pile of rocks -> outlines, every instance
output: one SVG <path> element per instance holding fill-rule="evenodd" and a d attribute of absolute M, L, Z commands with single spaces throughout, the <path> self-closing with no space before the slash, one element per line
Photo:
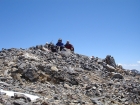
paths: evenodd
<path fill-rule="evenodd" d="M 125 70 L 121 67 L 117 65 L 114 67 L 106 63 L 104 59 L 96 58 L 91 58 L 87 56 L 79 54 L 73 53 L 66 49 L 62 51 L 56 52 L 50 52 L 47 48 L 43 47 L 35 46 L 37 47 L 32 47 L 28 49 L 18 49 L 14 48 L 8 49 L 2 49 L 0 52 L 0 90 L 10 91 L 17 92 L 12 96 L 8 96 L 2 91 L 0 93 L 0 104 L 5 105 L 127 105 L 140 104 L 140 74 L 133 75 L 130 71 Z M 39 98 L 33 100 L 29 97 L 23 94 L 19 94 L 19 92 L 34 95 Z"/>

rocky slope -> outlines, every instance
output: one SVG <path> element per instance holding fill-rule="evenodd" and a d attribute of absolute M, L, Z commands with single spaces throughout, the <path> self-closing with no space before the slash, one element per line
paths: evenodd
<path fill-rule="evenodd" d="M 118 66 L 115 68 L 107 64 L 102 59 L 96 58 L 92 58 L 92 59 L 87 56 L 70 52 L 69 50 L 63 51 L 57 52 L 59 53 L 54 52 L 50 52 L 46 47 L 40 47 L 32 47 L 28 49 L 18 49 L 14 48 L 8 49 L 2 49 L 0 52 L 0 90 L 1 88 L 0 97 L 0 105 L 140 105 L 140 74 L 135 74 L 129 71 L 125 70 Z M 39 97 L 33 100 L 25 95 L 16 93 L 10 97 L 5 94 L 2 90 L 9 91 L 19 92 L 34 95 Z"/>

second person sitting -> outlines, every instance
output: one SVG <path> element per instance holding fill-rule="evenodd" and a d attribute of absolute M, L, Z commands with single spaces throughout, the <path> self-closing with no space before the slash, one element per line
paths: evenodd
<path fill-rule="evenodd" d="M 69 41 L 67 41 L 65 45 L 65 48 L 69 49 L 74 52 L 74 48 L 72 44 L 71 45 Z"/>

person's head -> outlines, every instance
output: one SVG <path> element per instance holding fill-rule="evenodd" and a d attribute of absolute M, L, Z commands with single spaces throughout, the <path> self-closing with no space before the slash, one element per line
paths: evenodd
<path fill-rule="evenodd" d="M 71 42 L 67 41 L 66 44 L 69 44 Z"/>
<path fill-rule="evenodd" d="M 58 42 L 62 42 L 62 39 L 58 39 Z"/>
<path fill-rule="evenodd" d="M 48 45 L 48 43 L 47 41 L 45 45 Z"/>

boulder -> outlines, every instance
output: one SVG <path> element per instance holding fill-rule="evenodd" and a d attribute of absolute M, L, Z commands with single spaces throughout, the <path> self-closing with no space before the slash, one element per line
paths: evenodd
<path fill-rule="evenodd" d="M 36 71 L 31 68 L 29 68 L 29 70 L 28 68 L 24 74 L 22 74 L 26 77 L 25 78 L 31 81 L 36 81 L 37 80 L 39 76 L 37 72 L 34 72 Z"/>
<path fill-rule="evenodd" d="M 66 48 L 65 47 L 62 51 L 61 49 L 60 55 L 61 53 L 61 56 L 68 57 L 72 54 L 71 50 L 70 50 Z"/>
<path fill-rule="evenodd" d="M 107 64 L 106 67 L 106 69 L 110 72 L 115 72 L 115 68 L 114 67 Z"/>
<path fill-rule="evenodd" d="M 116 75 L 115 73 L 112 77 L 112 79 L 124 79 L 124 78 L 121 74 L 117 73 Z"/>
<path fill-rule="evenodd" d="M 116 68 L 116 64 L 114 59 L 115 58 L 110 55 L 107 55 L 105 59 L 105 62 L 109 65 L 115 68 Z"/>
<path fill-rule="evenodd" d="M 52 71 L 56 71 L 57 73 L 58 70 L 56 66 L 52 66 L 51 69 Z"/>

